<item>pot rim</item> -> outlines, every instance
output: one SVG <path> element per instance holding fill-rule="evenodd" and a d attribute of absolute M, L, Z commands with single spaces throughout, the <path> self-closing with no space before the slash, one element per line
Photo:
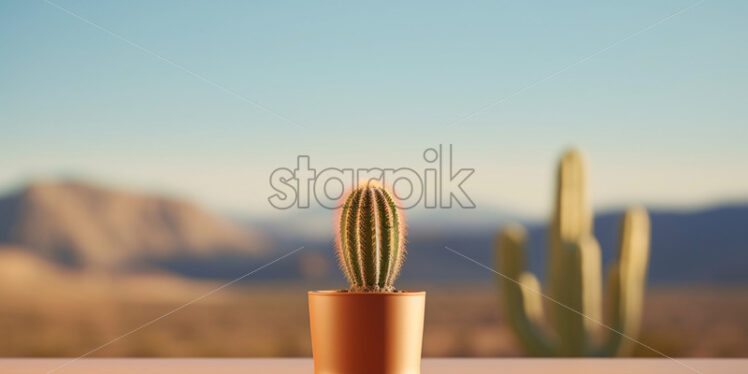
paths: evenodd
<path fill-rule="evenodd" d="M 337 290 L 315 290 L 311 291 L 307 291 L 309 296 L 375 296 L 384 297 L 388 296 L 399 297 L 418 296 L 425 295 L 426 291 L 399 290 L 396 292 L 353 292 Z"/>

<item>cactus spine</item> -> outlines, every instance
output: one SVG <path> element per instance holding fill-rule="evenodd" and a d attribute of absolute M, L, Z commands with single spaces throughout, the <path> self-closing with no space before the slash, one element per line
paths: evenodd
<path fill-rule="evenodd" d="M 340 210 L 339 223 L 336 240 L 340 265 L 351 286 L 349 290 L 359 292 L 394 292 L 393 283 L 399 272 L 404 258 L 405 250 L 404 244 L 405 238 L 404 221 L 395 200 L 385 188 L 368 186 L 359 187 L 350 192 Z"/>
<path fill-rule="evenodd" d="M 504 308 L 510 325 L 528 353 L 537 356 L 610 356 L 630 354 L 634 343 L 617 332 L 602 329 L 599 323 L 603 321 L 601 251 L 592 229 L 593 216 L 586 199 L 584 164 L 579 152 L 571 149 L 562 156 L 558 169 L 554 212 L 549 229 L 548 274 L 547 296 L 554 301 L 549 303 L 550 325 L 556 333 L 549 333 L 541 328 L 543 313 L 540 281 L 531 273 L 525 270 L 526 230 L 520 225 L 507 226 L 499 235 L 496 244 L 497 269 L 508 278 L 499 278 Z M 648 213 L 642 208 L 630 208 L 624 214 L 621 225 L 618 261 L 609 267 L 606 289 L 606 325 L 630 337 L 637 336 L 640 327 L 644 288 L 648 264 L 650 227 Z"/>

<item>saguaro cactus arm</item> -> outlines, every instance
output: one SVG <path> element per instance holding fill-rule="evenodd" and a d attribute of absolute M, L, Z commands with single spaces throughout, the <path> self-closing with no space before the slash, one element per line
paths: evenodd
<path fill-rule="evenodd" d="M 538 324 L 542 319 L 543 315 L 540 283 L 532 273 L 525 271 L 525 251 L 526 231 L 521 225 L 512 225 L 501 232 L 497 239 L 496 245 L 497 251 L 496 266 L 502 276 L 498 276 L 503 302 L 504 310 L 512 328 L 526 350 L 533 355 L 543 356 L 552 355 L 552 345 L 544 332 Z"/>
<path fill-rule="evenodd" d="M 634 343 L 631 339 L 639 333 L 641 322 L 644 293 L 649 258 L 650 236 L 650 226 L 649 217 L 645 209 L 637 207 L 626 211 L 622 220 L 621 225 L 619 256 L 617 263 L 612 265 L 609 271 L 606 288 L 607 296 L 607 320 L 610 326 L 619 332 L 611 331 L 607 336 L 603 349 L 607 355 L 630 355 Z M 624 333 L 625 337 L 617 332 Z"/>

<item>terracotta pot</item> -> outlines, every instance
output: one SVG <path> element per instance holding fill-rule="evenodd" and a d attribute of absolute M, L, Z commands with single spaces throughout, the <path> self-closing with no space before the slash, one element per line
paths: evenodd
<path fill-rule="evenodd" d="M 409 291 L 393 293 L 354 293 L 335 291 L 310 291 L 309 296 L 310 322 L 315 374 L 419 374 L 420 366 L 425 298 L 425 291 Z"/>

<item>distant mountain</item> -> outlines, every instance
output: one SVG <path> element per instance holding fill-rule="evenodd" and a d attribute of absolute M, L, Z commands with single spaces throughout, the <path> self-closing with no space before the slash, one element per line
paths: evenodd
<path fill-rule="evenodd" d="M 245 220 L 241 225 L 207 212 L 187 202 L 114 190 L 78 182 L 36 183 L 0 199 L 0 253 L 3 246 L 25 251 L 72 269 L 137 270 L 149 269 L 164 270 L 194 278 L 232 279 L 276 259 L 281 255 L 303 246 L 304 250 L 252 275 L 252 280 L 311 280 L 344 284 L 336 263 L 333 239 L 333 211 L 320 209 L 285 213 L 266 219 Z M 690 211 L 650 210 L 652 225 L 652 246 L 649 279 L 654 284 L 721 283 L 748 284 L 748 204 L 722 206 Z M 445 249 L 448 246 L 483 264 L 494 267 L 493 242 L 498 229 L 517 217 L 486 208 L 482 210 L 436 210 L 408 211 L 407 258 L 398 285 L 402 287 L 423 281 L 472 282 L 493 282 L 494 274 Z M 615 258 L 620 211 L 609 211 L 595 215 L 595 233 L 602 246 L 604 266 Z M 547 222 L 524 222 L 529 232 L 529 267 L 542 279 L 545 273 Z"/>
<path fill-rule="evenodd" d="M 66 267 L 110 270 L 155 265 L 167 265 L 172 260 L 186 258 L 207 258 L 223 253 L 254 257 L 260 254 L 266 240 L 260 234 L 240 227 L 224 219 L 183 201 L 110 189 L 79 182 L 46 182 L 32 184 L 15 193 L 0 199 L 0 244 L 15 245 Z"/>
<path fill-rule="evenodd" d="M 39 257 L 21 247 L 0 245 L 0 282 L 2 282 L 2 287 L 24 291 L 29 282 L 33 280 L 38 280 L 41 282 L 47 282 L 52 281 L 56 282 L 67 283 L 65 278 L 69 278 L 70 274 L 66 273 L 63 267 L 59 267 L 54 264 Z"/>
<path fill-rule="evenodd" d="M 649 279 L 653 284 L 724 283 L 748 284 L 748 205 L 729 205 L 693 211 L 650 210 L 652 227 L 651 258 Z M 423 281 L 493 281 L 494 274 L 445 249 L 445 245 L 470 257 L 481 263 L 495 268 L 493 246 L 495 235 L 506 220 L 497 214 L 493 221 L 483 213 L 488 224 L 475 228 L 469 221 L 465 224 L 440 225 L 438 231 L 411 220 L 407 243 L 408 255 L 400 277 L 404 284 Z M 616 257 L 619 224 L 622 211 L 610 211 L 595 215 L 595 234 L 602 246 L 604 266 L 608 264 Z M 526 224 L 529 234 L 529 267 L 542 279 L 545 274 L 545 261 L 547 257 L 547 222 L 530 222 Z M 289 248 L 304 245 L 327 259 L 331 267 L 335 267 L 334 248 L 331 236 L 323 240 L 314 241 L 287 235 L 273 238 L 279 246 Z M 298 266 L 287 265 L 283 268 L 268 268 L 263 276 L 270 278 L 287 278 L 296 276 L 292 270 Z M 330 277 L 341 280 L 336 271 Z"/>
<path fill-rule="evenodd" d="M 733 283 L 748 283 L 748 205 L 729 205 L 694 211 L 681 211 L 677 212 L 656 210 L 651 212 L 652 228 L 652 242 L 650 280 L 654 282 L 679 283 L 689 282 L 700 283 L 706 282 Z M 604 260 L 612 260 L 618 237 L 620 212 L 610 212 L 598 216 L 595 221 L 595 232 L 605 250 L 603 254 Z"/>
<path fill-rule="evenodd" d="M 520 215 L 506 212 L 498 208 L 481 206 L 473 209 L 456 208 L 452 209 L 427 209 L 422 207 L 406 210 L 404 213 L 407 219 L 408 231 L 415 231 L 425 234 L 456 230 L 462 232 L 480 232 L 494 229 L 498 225 L 508 222 L 523 220 Z M 251 218 L 234 215 L 237 220 L 244 222 L 250 227 L 259 228 L 271 236 L 291 237 L 313 241 L 325 241 L 331 237 L 336 226 L 334 210 L 316 206 L 306 209 L 300 209 L 270 213 L 262 217 Z"/>

